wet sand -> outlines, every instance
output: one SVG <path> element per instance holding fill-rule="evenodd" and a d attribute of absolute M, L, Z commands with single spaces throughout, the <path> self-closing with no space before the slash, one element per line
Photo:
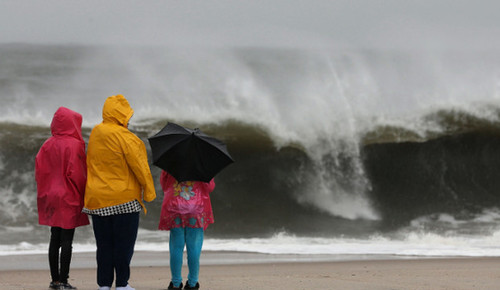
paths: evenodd
<path fill-rule="evenodd" d="M 275 256 L 239 253 L 222 253 L 212 252 L 204 255 L 210 257 L 203 259 L 200 271 L 200 279 L 201 289 L 221 290 L 226 289 L 500 289 L 500 258 L 404 258 L 378 257 L 353 260 L 330 259 L 330 261 L 321 261 L 321 257 L 303 257 L 289 256 L 280 260 Z M 0 289 L 47 289 L 50 281 L 50 276 L 44 255 L 0 256 Z M 170 281 L 170 272 L 165 258 L 169 254 L 152 252 L 135 254 L 131 275 L 130 284 L 138 290 L 166 289 Z M 82 290 L 97 289 L 96 278 L 95 261 L 91 253 L 74 255 L 70 279 L 70 283 Z M 187 277 L 187 267 L 183 271 L 183 276 Z"/>

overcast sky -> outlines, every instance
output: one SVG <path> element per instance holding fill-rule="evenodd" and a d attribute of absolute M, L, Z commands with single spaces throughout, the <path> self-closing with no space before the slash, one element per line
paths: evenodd
<path fill-rule="evenodd" d="M 419 48 L 464 47 L 469 48 L 500 48 L 500 1 L 431 0 L 280 0 L 161 0 L 157 1 L 105 0 L 2 0 L 0 4 L 0 42 L 112 44 L 144 44 L 190 46 L 268 46 L 291 47 L 344 47 Z"/>

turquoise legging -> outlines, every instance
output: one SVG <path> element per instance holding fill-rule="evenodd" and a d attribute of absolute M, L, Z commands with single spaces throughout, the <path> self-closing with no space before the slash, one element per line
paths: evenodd
<path fill-rule="evenodd" d="M 187 227 L 185 228 L 179 227 L 181 228 L 174 228 L 170 230 L 170 239 L 169 243 L 170 259 L 170 266 L 173 286 L 178 288 L 182 281 L 182 273 L 181 275 L 183 260 L 183 254 L 184 248 L 186 245 L 187 252 L 188 270 L 189 268 L 188 283 L 191 287 L 194 287 L 198 281 L 199 273 L 199 263 L 203 241 L 204 233 L 203 228 L 191 228 Z"/>

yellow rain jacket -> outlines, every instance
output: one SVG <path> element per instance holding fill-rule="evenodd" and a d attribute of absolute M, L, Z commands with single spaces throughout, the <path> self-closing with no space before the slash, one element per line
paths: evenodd
<path fill-rule="evenodd" d="M 87 164 L 88 170 L 85 197 L 85 208 L 92 210 L 122 204 L 135 200 L 139 201 L 146 212 L 142 199 L 149 202 L 156 198 L 153 180 L 148 163 L 145 145 L 137 136 L 128 130 L 128 121 L 133 116 L 133 111 L 128 102 L 122 95 L 107 97 L 103 107 L 103 122 L 94 127 L 90 135 L 87 154 Z"/>

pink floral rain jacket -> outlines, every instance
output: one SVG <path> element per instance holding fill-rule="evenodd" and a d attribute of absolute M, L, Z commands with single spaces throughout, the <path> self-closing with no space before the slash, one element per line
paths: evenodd
<path fill-rule="evenodd" d="M 160 181 L 164 193 L 164 197 L 160 217 L 159 230 L 169 230 L 173 228 L 180 227 L 203 228 L 205 231 L 209 224 L 214 223 L 214 219 L 212 209 L 209 193 L 213 191 L 215 187 L 215 183 L 213 179 L 208 183 L 197 181 L 190 181 L 178 182 L 173 176 L 162 170 Z"/>

